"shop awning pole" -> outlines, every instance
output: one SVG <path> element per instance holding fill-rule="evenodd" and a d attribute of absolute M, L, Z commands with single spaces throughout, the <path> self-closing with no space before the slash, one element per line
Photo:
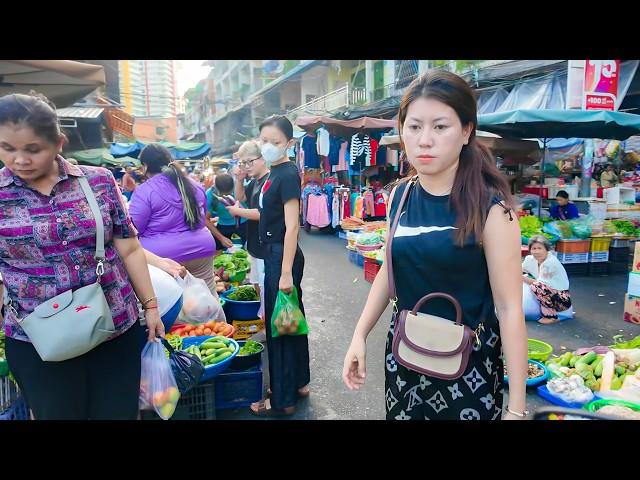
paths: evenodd
<path fill-rule="evenodd" d="M 541 211 L 543 196 L 544 181 L 545 173 L 545 163 L 547 151 L 547 139 L 545 136 L 543 143 L 543 154 L 541 166 L 540 187 L 539 186 L 540 199 L 538 207 L 538 216 L 541 220 Z"/>

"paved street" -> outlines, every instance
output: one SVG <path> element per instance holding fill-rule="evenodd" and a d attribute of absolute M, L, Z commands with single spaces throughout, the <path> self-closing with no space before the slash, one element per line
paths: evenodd
<path fill-rule="evenodd" d="M 368 342 L 367 379 L 365 387 L 357 392 L 348 391 L 341 380 L 342 362 L 356 322 L 369 292 L 370 284 L 364 281 L 362 269 L 348 262 L 345 240 L 315 231 L 308 234 L 302 230 L 300 241 L 306 259 L 305 276 L 303 281 L 304 299 L 310 325 L 311 388 L 312 394 L 309 399 L 301 400 L 294 419 L 384 419 L 384 382 L 383 359 L 385 335 L 390 321 L 390 310 L 386 312 L 370 335 Z M 555 352 L 562 352 L 561 345 L 569 350 L 599 344 L 609 344 L 612 336 L 619 333 L 640 334 L 640 327 L 623 322 L 622 318 L 627 279 L 628 275 L 616 275 L 605 277 L 571 277 L 571 292 L 577 314 L 575 319 L 558 324 L 545 326 L 528 322 L 529 337 L 543 340 L 553 345 Z M 247 409 L 218 411 L 218 418 L 233 419 L 254 419 Z M 529 405 L 531 410 L 546 403 L 531 390 L 529 396 Z"/>

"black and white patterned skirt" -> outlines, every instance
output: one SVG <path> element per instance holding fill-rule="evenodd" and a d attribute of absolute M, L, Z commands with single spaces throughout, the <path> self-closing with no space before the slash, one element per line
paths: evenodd
<path fill-rule="evenodd" d="M 498 324 L 494 323 L 485 326 L 485 330 L 480 335 L 481 344 L 472 351 L 467 368 L 462 376 L 455 380 L 444 380 L 427 376 L 404 367 L 396 361 L 392 352 L 393 329 L 395 321 L 392 317 L 390 329 L 388 333 L 385 352 L 385 407 L 387 420 L 500 420 L 503 403 L 503 387 L 504 375 Z"/>

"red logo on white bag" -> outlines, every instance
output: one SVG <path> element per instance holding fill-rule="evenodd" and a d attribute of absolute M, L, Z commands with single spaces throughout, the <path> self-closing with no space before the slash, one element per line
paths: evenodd
<path fill-rule="evenodd" d="M 90 306 L 82 305 L 83 306 L 79 306 L 75 308 L 76 313 L 78 313 L 83 310 L 91 308 Z"/>

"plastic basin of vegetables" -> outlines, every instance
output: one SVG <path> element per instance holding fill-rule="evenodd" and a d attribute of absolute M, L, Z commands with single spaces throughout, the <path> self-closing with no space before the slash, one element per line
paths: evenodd
<path fill-rule="evenodd" d="M 543 362 L 547 360 L 553 351 L 553 347 L 549 344 L 540 340 L 530 338 L 528 341 L 528 358 L 532 360 Z"/>
<path fill-rule="evenodd" d="M 364 252 L 377 250 L 383 247 L 383 243 L 379 243 L 372 245 L 364 245 L 356 243 L 356 247 L 359 251 Z"/>
<path fill-rule="evenodd" d="M 230 368 L 232 370 L 246 370 L 253 367 L 258 365 L 260 362 L 262 353 L 265 348 L 263 344 L 257 343 L 260 345 L 260 349 L 258 352 L 247 355 L 238 355 L 234 357 L 231 363 Z M 246 341 L 239 341 L 240 350 L 245 345 Z"/>
<path fill-rule="evenodd" d="M 217 364 L 206 366 L 203 374 L 199 383 L 203 383 L 213 378 L 217 375 L 227 370 L 235 356 L 238 354 L 240 347 L 236 341 L 232 339 L 229 339 L 232 345 L 234 345 L 235 349 L 231 356 Z M 197 336 L 193 337 L 184 337 L 182 347 L 183 350 L 192 345 L 198 346 L 207 340 L 213 338 L 213 336 Z"/>
<path fill-rule="evenodd" d="M 637 412 L 640 412 L 640 405 L 638 404 L 619 399 L 606 399 L 602 398 L 593 401 L 584 407 L 591 412 L 597 412 L 601 408 L 607 406 L 615 406 L 626 407 Z"/>
<path fill-rule="evenodd" d="M 549 376 L 549 372 L 547 367 L 543 364 L 535 360 L 529 359 L 528 363 L 536 365 L 543 370 L 543 375 L 536 377 L 527 379 L 526 384 L 527 387 L 534 387 L 539 385 L 543 383 L 547 380 Z M 504 375 L 504 381 L 507 385 L 509 381 L 508 375 Z"/>
<path fill-rule="evenodd" d="M 236 287 L 229 290 L 221 294 L 221 297 L 225 299 L 224 310 L 228 321 L 237 320 L 254 320 L 258 317 L 258 313 L 260 306 L 260 300 L 250 301 L 239 301 L 228 298 L 229 295 L 236 291 Z"/>

